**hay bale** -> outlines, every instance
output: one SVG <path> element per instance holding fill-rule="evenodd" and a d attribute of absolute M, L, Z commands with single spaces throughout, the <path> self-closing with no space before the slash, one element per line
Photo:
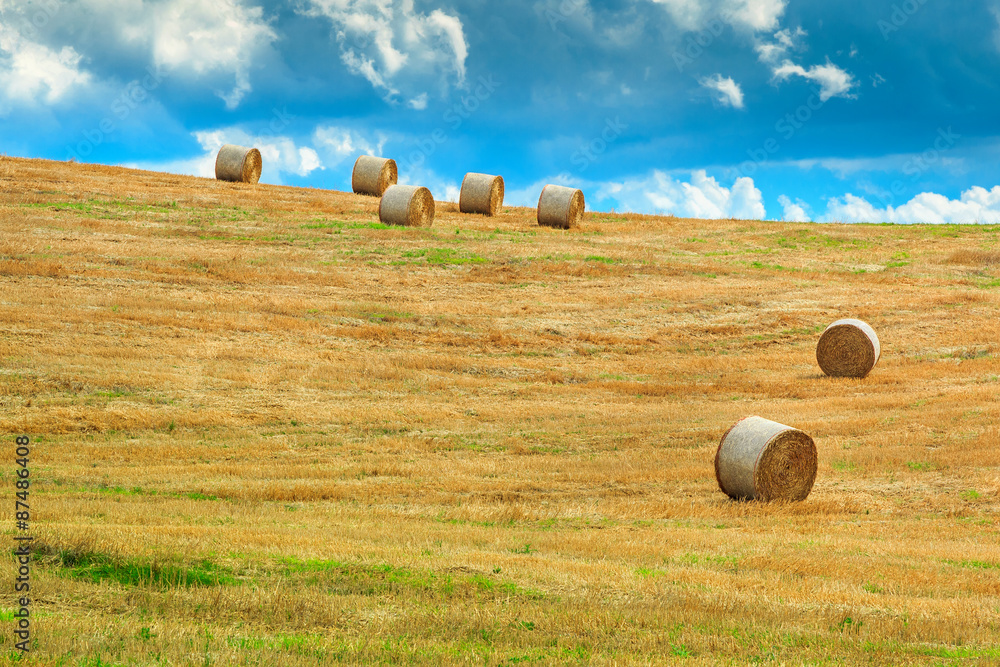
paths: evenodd
<path fill-rule="evenodd" d="M 352 176 L 352 188 L 354 193 L 375 196 L 382 196 L 390 186 L 396 184 L 398 176 L 397 166 L 394 160 L 366 155 L 362 155 L 356 161 Z"/>
<path fill-rule="evenodd" d="M 824 373 L 833 377 L 841 377 L 864 378 L 870 373 L 880 358 L 880 342 L 874 330 L 865 322 L 854 319 L 843 319 L 833 323 L 825 330 L 817 346 L 816 354 L 817 360 Z"/>
<path fill-rule="evenodd" d="M 259 181 L 262 170 L 262 158 L 259 149 L 227 144 L 221 147 L 218 154 L 215 168 L 217 180 L 255 184 Z"/>
<path fill-rule="evenodd" d="M 539 225 L 548 226 L 564 229 L 569 229 L 578 225 L 582 219 L 585 208 L 584 196 L 581 190 L 552 184 L 544 186 L 538 203 L 537 218 Z"/>
<path fill-rule="evenodd" d="M 476 213 L 494 217 L 502 206 L 504 197 L 504 182 L 502 177 L 478 173 L 468 173 L 464 178 L 460 194 L 459 209 L 461 213 Z"/>
<path fill-rule="evenodd" d="M 380 202 L 379 211 L 380 221 L 384 224 L 399 225 L 413 227 L 429 227 L 433 222 L 435 207 L 433 196 L 429 190 L 425 187 L 402 185 L 392 185 L 385 192 Z"/>
<path fill-rule="evenodd" d="M 740 421 L 722 437 L 715 459 L 716 477 L 721 490 L 732 498 L 739 500 L 782 501 L 802 501 L 809 495 L 816 477 L 818 462 L 817 448 L 811 437 L 801 431 L 754 415 Z"/>

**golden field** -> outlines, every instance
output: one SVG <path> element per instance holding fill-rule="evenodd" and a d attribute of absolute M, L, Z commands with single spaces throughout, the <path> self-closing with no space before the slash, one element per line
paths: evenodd
<path fill-rule="evenodd" d="M 14 436 L 32 436 L 33 665 L 587 664 L 1000 664 L 1000 357 L 1000 227 L 827 225 L 589 213 L 576 231 L 538 228 L 532 209 L 508 208 L 496 218 L 462 215 L 443 202 L 431 229 L 387 228 L 377 223 L 377 199 L 336 192 L 234 184 L 108 167 L 0 158 L 0 419 L 4 539 L 14 544 Z M 781 505 L 732 502 L 717 488 L 712 461 L 721 435 L 738 419 L 755 414 L 803 429 L 815 439 L 820 455 L 818 481 L 806 502 Z M 881 336 L 882 359 L 867 380 L 827 379 L 814 361 L 816 342 L 827 324 L 844 316 L 867 320 Z M 13 546 L 1 564 L 0 660 L 13 661 Z"/>

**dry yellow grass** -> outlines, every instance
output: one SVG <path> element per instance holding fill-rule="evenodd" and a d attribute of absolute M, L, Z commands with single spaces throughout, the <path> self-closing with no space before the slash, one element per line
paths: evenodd
<path fill-rule="evenodd" d="M 0 433 L 33 435 L 33 528 L 43 552 L 35 566 L 37 664 L 617 664 L 993 664 L 1000 660 L 999 407 L 1000 273 L 996 267 L 997 227 L 856 226 L 678 219 L 589 213 L 571 233 L 536 226 L 533 209 L 506 208 L 495 218 L 460 216 L 454 204 L 440 204 L 433 229 L 390 229 L 376 223 L 378 200 L 344 193 L 226 183 L 113 168 L 2 158 L 0 162 Z M 786 506 L 731 502 L 716 486 L 712 461 L 719 438 L 737 420 L 752 413 L 794 426 L 814 437 L 820 456 L 818 481 L 806 502 Z M 815 364 L 815 345 L 825 325 L 841 317 L 860 317 L 880 332 L 883 358 L 865 381 L 826 378 Z M 13 537 L 13 460 L 2 469 L 5 536 Z M 0 577 L 4 609 L 13 608 L 11 560 Z M 11 631 L 1 630 L 0 651 L 12 650 Z"/>

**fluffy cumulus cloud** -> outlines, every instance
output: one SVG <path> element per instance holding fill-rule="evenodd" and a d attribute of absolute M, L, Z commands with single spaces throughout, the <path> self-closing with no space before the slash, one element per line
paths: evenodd
<path fill-rule="evenodd" d="M 787 0 L 652 0 L 652 2 L 663 6 L 677 25 L 684 30 L 703 30 L 711 20 L 721 20 L 736 28 L 755 32 L 775 29 L 786 8 Z"/>
<path fill-rule="evenodd" d="M 82 56 L 69 46 L 55 50 L 34 41 L 25 36 L 17 29 L 9 25 L 0 24 L 0 89 L 2 96 L 0 112 L 15 102 L 31 106 L 38 104 L 51 105 L 61 101 L 72 89 L 89 84 L 92 76 L 81 67 Z"/>
<path fill-rule="evenodd" d="M 777 199 L 783 208 L 783 213 L 782 220 L 793 222 L 810 222 L 811 218 L 806 211 L 806 205 L 803 201 L 799 200 L 792 201 L 787 195 L 782 195 Z"/>
<path fill-rule="evenodd" d="M 173 78 L 195 82 L 216 92 L 229 109 L 234 109 L 251 90 L 250 75 L 255 59 L 279 38 L 265 16 L 261 7 L 249 4 L 253 0 L 217 0 L 210 2 L 190 0 L 45 0 L 36 5 L 32 3 L 9 3 L 25 22 L 44 38 L 68 40 L 61 53 L 66 65 L 77 51 L 95 62 L 115 61 L 118 65 L 140 69 L 150 65 Z"/>
<path fill-rule="evenodd" d="M 731 188 L 724 187 L 702 170 L 691 172 L 690 182 L 682 182 L 659 170 L 654 170 L 650 176 L 620 182 L 603 184 L 597 192 L 596 200 L 615 200 L 622 211 L 653 212 L 681 217 L 713 219 L 728 218 L 751 219 L 762 219 L 766 215 L 760 190 L 756 188 L 752 179 L 747 177 L 737 178 Z"/>
<path fill-rule="evenodd" d="M 353 129 L 332 125 L 321 125 L 315 129 L 313 136 L 313 143 L 317 150 L 324 155 L 326 166 L 336 166 L 348 159 L 353 161 L 358 156 L 363 154 L 380 156 L 383 152 L 383 148 L 388 138 L 380 133 L 375 139 L 368 138 Z"/>
<path fill-rule="evenodd" d="M 1000 224 L 1000 185 L 989 190 L 976 186 L 962 193 L 959 199 L 953 200 L 936 193 L 922 193 L 898 208 L 891 207 L 878 208 L 863 198 L 848 194 L 841 198 L 833 198 L 828 203 L 828 208 L 823 220 L 830 222 L 890 222 L 904 224 L 977 224 Z"/>
<path fill-rule="evenodd" d="M 147 26 L 151 40 L 154 62 L 158 65 L 173 70 L 188 71 L 198 76 L 225 73 L 235 78 L 232 90 L 217 92 L 229 108 L 235 108 L 251 89 L 249 71 L 253 55 L 277 39 L 276 32 L 263 20 L 263 10 L 259 7 L 246 7 L 235 0 L 216 0 L 207 3 L 200 0 L 173 0 L 155 6 L 149 15 L 151 20 Z"/>
<path fill-rule="evenodd" d="M 257 147 L 261 152 L 263 167 L 261 183 L 282 184 L 284 175 L 306 176 L 316 170 L 325 168 L 315 149 L 307 146 L 299 146 L 292 138 L 271 133 L 255 135 L 240 128 L 228 128 L 208 131 L 193 132 L 193 136 L 205 151 L 201 156 L 158 164 L 138 163 L 131 166 L 160 171 L 211 178 L 215 178 L 215 161 L 219 150 L 225 143 Z"/>
<path fill-rule="evenodd" d="M 700 84 L 707 89 L 713 92 L 716 100 L 724 106 L 729 106 L 738 109 L 744 109 L 744 95 L 740 86 L 730 77 L 723 77 L 720 73 L 715 75 L 701 79 Z"/>
<path fill-rule="evenodd" d="M 420 87 L 429 79 L 436 79 L 439 85 L 447 86 L 451 81 L 461 86 L 465 80 L 468 46 L 460 19 L 439 9 L 424 15 L 416 11 L 412 0 L 308 0 L 302 12 L 311 17 L 326 17 L 333 23 L 335 36 L 340 46 L 342 60 L 350 71 L 365 78 L 388 99 L 395 101 L 402 95 L 409 97 L 408 105 L 415 109 L 425 108 L 427 99 Z"/>

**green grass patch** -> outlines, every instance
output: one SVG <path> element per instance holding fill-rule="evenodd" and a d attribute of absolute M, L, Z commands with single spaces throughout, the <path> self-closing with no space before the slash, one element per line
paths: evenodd
<path fill-rule="evenodd" d="M 1000 563 L 977 560 L 963 560 L 959 561 L 953 560 L 945 560 L 944 562 L 950 565 L 957 567 L 980 570 L 1000 570 Z"/>
<path fill-rule="evenodd" d="M 103 553 L 62 549 L 51 551 L 43 547 L 36 551 L 43 567 L 54 567 L 57 575 L 94 583 L 113 582 L 124 586 L 169 589 L 238 584 L 232 570 L 205 560 L 190 563 L 164 562 L 143 558 L 117 558 Z"/>
<path fill-rule="evenodd" d="M 300 579 L 311 585 L 322 585 L 329 593 L 339 595 L 383 596 L 389 594 L 417 595 L 433 599 L 456 598 L 468 598 L 472 599 L 517 597 L 525 599 L 540 600 L 546 597 L 543 593 L 522 587 L 515 583 L 498 579 L 483 573 L 463 573 L 439 572 L 380 564 L 347 563 L 329 560 L 303 560 L 290 557 L 278 560 L 282 575 Z"/>
<path fill-rule="evenodd" d="M 409 259 L 424 259 L 427 264 L 442 266 L 455 265 L 477 264 L 486 263 L 488 260 L 480 256 L 469 253 L 462 253 L 450 248 L 431 248 L 403 252 L 403 257 Z"/>

